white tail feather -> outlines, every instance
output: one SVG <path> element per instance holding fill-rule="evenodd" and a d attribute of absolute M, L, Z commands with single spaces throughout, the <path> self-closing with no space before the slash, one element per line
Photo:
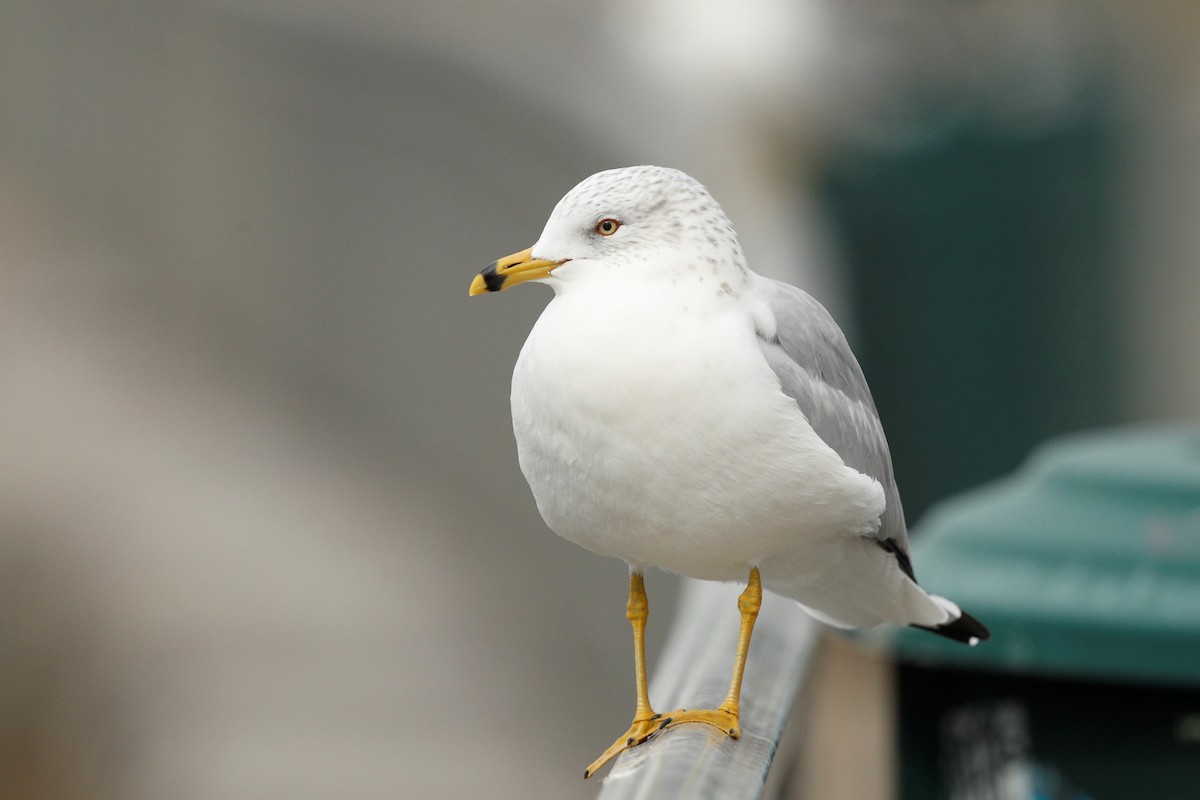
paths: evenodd
<path fill-rule="evenodd" d="M 952 622 L 962 616 L 962 611 L 955 603 L 943 597 L 929 593 L 913 582 L 906 580 L 904 605 L 908 618 L 903 622 L 930 627 L 937 627 Z"/>

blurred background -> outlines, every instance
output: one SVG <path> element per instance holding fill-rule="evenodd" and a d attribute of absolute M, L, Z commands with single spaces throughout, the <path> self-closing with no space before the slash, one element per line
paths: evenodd
<path fill-rule="evenodd" d="M 467 300 L 467 283 L 486 262 L 533 244 L 557 198 L 594 170 L 643 162 L 677 166 L 707 184 L 732 218 L 754 269 L 805 286 L 841 319 L 866 370 L 887 428 L 910 523 L 936 500 L 1012 470 L 1035 444 L 1057 433 L 1134 420 L 1195 419 L 1200 412 L 1200 157 L 1200 6 L 1170 2 L 763 0 L 692 1 L 384 0 L 0 0 L 0 798 L 594 797 L 580 771 L 627 721 L 632 706 L 625 567 L 557 539 L 541 522 L 516 466 L 506 397 L 513 360 L 549 292 L 538 288 Z M 652 659 L 671 619 L 676 579 L 650 575 Z"/>

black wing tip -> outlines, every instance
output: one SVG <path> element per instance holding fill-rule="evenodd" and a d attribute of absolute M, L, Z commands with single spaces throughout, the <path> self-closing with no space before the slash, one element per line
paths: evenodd
<path fill-rule="evenodd" d="M 978 620 L 966 612 L 961 612 L 961 616 L 950 622 L 936 627 L 917 625 L 912 626 L 940 635 L 971 646 L 990 639 L 990 630 Z"/>
<path fill-rule="evenodd" d="M 902 547 L 897 539 L 893 537 L 885 539 L 876 539 L 875 542 L 880 548 L 894 556 L 905 575 L 915 583 L 916 579 L 910 556 L 904 547 Z"/>

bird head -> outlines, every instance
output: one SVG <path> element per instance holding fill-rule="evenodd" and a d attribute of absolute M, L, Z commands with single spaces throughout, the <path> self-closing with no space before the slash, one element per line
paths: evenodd
<path fill-rule="evenodd" d="M 700 183 L 679 170 L 653 166 L 637 166 L 604 171 L 590 176 L 565 195 L 552 212 L 538 241 L 532 247 L 492 263 L 473 279 L 470 295 L 497 291 L 532 280 L 548 283 L 558 292 L 598 282 L 625 281 L 643 284 L 665 278 L 677 284 L 712 281 L 712 286 L 741 284 L 748 274 L 736 234 L 720 206 Z"/>

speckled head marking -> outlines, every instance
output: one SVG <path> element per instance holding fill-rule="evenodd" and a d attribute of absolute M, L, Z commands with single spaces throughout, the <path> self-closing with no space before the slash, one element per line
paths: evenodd
<path fill-rule="evenodd" d="M 723 283 L 729 295 L 745 282 L 748 273 L 738 240 L 731 224 L 718 203 L 701 183 L 679 170 L 655 166 L 637 166 L 598 172 L 578 184 L 559 201 L 532 251 L 535 258 L 565 262 L 546 280 L 558 290 L 574 283 L 606 277 L 644 281 L 665 277 L 680 283 L 708 283 L 714 293 Z M 612 225 L 605 225 L 603 234 L 596 226 L 609 219 L 621 223 L 615 233 L 606 233 Z"/>

